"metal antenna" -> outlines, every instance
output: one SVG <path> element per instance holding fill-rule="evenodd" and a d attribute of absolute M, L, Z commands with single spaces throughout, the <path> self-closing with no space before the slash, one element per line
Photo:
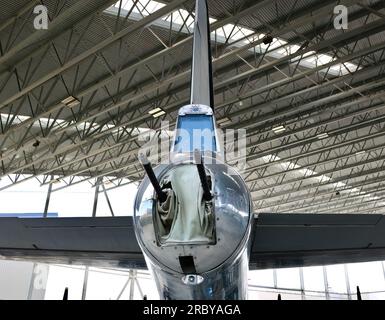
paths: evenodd
<path fill-rule="evenodd" d="M 213 108 L 214 106 L 213 86 L 212 79 L 212 63 L 210 38 L 209 21 L 207 2 L 206 0 L 196 0 L 193 48 L 193 56 L 191 76 L 191 95 L 190 104 L 202 104 Z"/>
<path fill-rule="evenodd" d="M 162 190 L 156 177 L 152 168 L 151 164 L 147 158 L 144 154 L 140 154 L 139 156 L 139 160 L 142 165 L 143 166 L 152 185 L 157 195 L 158 199 L 162 202 L 166 201 L 167 197 L 167 193 Z"/>
<path fill-rule="evenodd" d="M 357 293 L 357 300 L 362 300 L 361 293 L 359 287 L 359 286 L 356 287 Z"/>
<path fill-rule="evenodd" d="M 194 157 L 202 187 L 204 192 L 203 195 L 204 200 L 209 201 L 212 199 L 212 196 L 208 182 L 208 180 L 203 162 L 203 159 L 199 150 L 195 149 L 194 153 Z"/>
<path fill-rule="evenodd" d="M 66 287 L 64 291 L 63 298 L 62 300 L 67 301 L 68 299 L 68 287 Z"/>

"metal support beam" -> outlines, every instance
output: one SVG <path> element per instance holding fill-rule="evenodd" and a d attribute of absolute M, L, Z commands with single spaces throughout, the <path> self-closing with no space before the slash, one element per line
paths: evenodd
<path fill-rule="evenodd" d="M 45 203 L 44 212 L 44 213 L 43 217 L 47 217 L 49 207 L 50 199 L 52 191 L 52 184 L 49 184 L 48 187 L 46 199 Z M 51 180 L 53 180 L 53 175 L 51 175 Z"/>
<path fill-rule="evenodd" d="M 92 213 L 92 217 L 96 217 L 98 201 L 98 197 L 99 193 L 100 182 L 102 181 L 101 178 L 98 178 L 97 181 L 99 184 L 96 186 L 94 194 L 94 200 Z"/>
<path fill-rule="evenodd" d="M 82 294 L 81 300 L 86 300 L 87 289 L 88 283 L 89 271 L 89 267 L 87 266 L 85 266 L 84 275 L 83 281 Z"/>
<path fill-rule="evenodd" d="M 81 53 L 71 60 L 67 61 L 60 67 L 51 71 L 44 76 L 25 87 L 17 93 L 10 97 L 0 102 L 0 109 L 1 109 L 43 84 L 49 80 L 62 73 L 70 68 L 75 66 L 89 57 L 116 41 L 150 24 L 154 21 L 162 17 L 177 8 L 188 0 L 175 0 L 153 13 L 134 23 L 122 30 L 101 41 L 91 48 Z M 81 1 L 80 3 L 89 5 L 87 2 Z"/>
<path fill-rule="evenodd" d="M 114 213 L 109 197 L 105 187 L 104 183 L 100 184 L 102 185 L 103 192 L 105 196 L 107 202 L 111 215 L 111 216 L 115 216 Z"/>
<path fill-rule="evenodd" d="M 330 300 L 329 287 L 327 274 L 327 270 L 326 266 L 322 266 L 323 272 L 324 286 L 325 290 L 325 294 L 326 300 Z"/>

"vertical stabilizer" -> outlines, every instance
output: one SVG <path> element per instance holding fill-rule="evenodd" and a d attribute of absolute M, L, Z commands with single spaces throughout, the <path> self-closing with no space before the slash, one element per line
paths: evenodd
<path fill-rule="evenodd" d="M 194 35 L 193 48 L 193 57 L 191 79 L 191 104 L 201 104 L 214 108 L 213 97 L 212 70 L 211 61 L 211 55 L 210 36 L 208 12 L 207 1 L 205 0 L 196 0 Z"/>

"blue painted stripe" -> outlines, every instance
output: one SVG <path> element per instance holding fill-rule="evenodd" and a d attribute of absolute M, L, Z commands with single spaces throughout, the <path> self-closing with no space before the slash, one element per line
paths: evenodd
<path fill-rule="evenodd" d="M 0 213 L 0 218 L 12 217 L 29 218 L 40 218 L 44 217 L 44 213 Z M 56 212 L 49 212 L 48 214 L 47 212 L 47 217 L 58 217 L 58 213 Z"/>

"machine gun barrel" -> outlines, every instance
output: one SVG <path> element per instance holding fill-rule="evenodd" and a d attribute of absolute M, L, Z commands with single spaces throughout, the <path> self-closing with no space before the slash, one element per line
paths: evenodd
<path fill-rule="evenodd" d="M 166 201 L 167 197 L 167 193 L 162 190 L 153 170 L 150 162 L 144 154 L 140 154 L 139 156 L 139 160 L 144 168 L 149 179 L 157 195 L 158 199 L 162 202 Z"/>
<path fill-rule="evenodd" d="M 204 192 L 203 195 L 204 200 L 209 201 L 212 199 L 212 196 L 209 185 L 208 180 L 203 162 L 203 159 L 199 150 L 195 150 L 194 153 L 194 157 L 202 187 Z"/>

